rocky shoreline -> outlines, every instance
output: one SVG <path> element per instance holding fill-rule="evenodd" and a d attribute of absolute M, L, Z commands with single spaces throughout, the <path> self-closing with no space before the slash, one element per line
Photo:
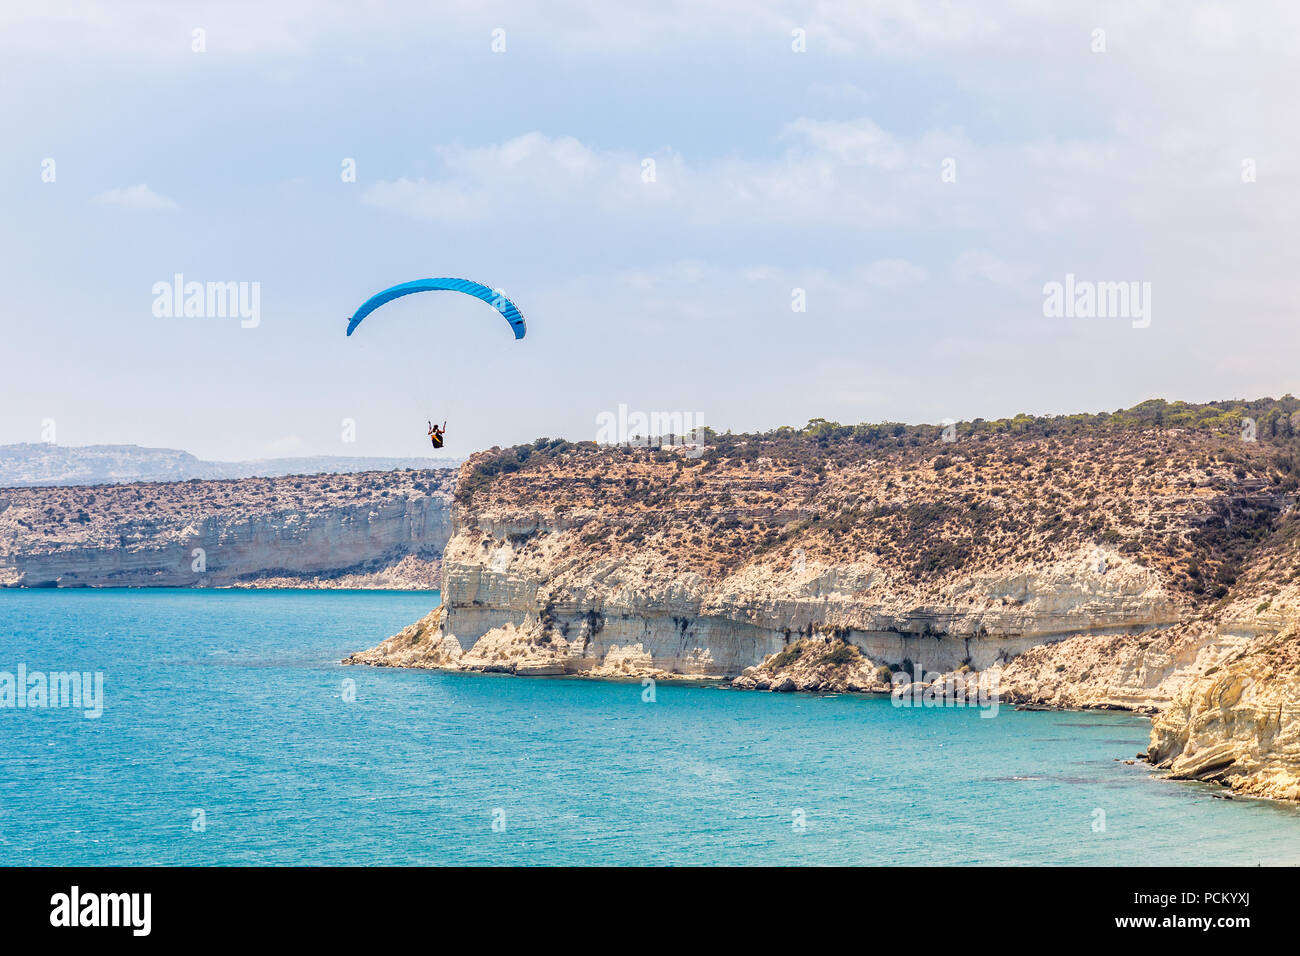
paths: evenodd
<path fill-rule="evenodd" d="M 658 667 L 641 646 L 616 649 L 598 666 L 575 670 L 563 660 L 564 648 L 538 643 L 539 634 L 508 625 L 466 652 L 442 630 L 442 607 L 372 649 L 347 656 L 341 664 L 506 674 L 523 677 L 563 677 L 620 682 L 668 681 L 697 684 L 713 683 L 738 690 L 780 693 L 853 694 L 898 698 L 922 706 L 1010 706 L 1017 710 L 1126 711 L 1152 718 L 1151 742 L 1147 751 L 1135 755 L 1172 779 L 1215 783 L 1243 795 L 1283 800 L 1300 800 L 1296 768 L 1300 751 L 1299 723 L 1283 718 L 1288 709 L 1294 718 L 1300 685 L 1270 687 L 1266 702 L 1244 715 L 1231 709 L 1249 688 L 1236 670 L 1210 668 L 1209 682 L 1188 680 L 1183 694 L 1170 700 L 1155 693 L 1144 699 L 1087 696 L 1077 684 L 1025 689 L 1037 665 L 1032 662 L 984 671 L 961 670 L 919 678 L 870 662 L 855 645 L 833 638 L 803 639 L 732 677 L 674 672 Z M 1213 730 L 1222 720 L 1230 723 L 1230 739 L 1218 739 Z M 1271 730 L 1269 746 L 1260 753 L 1260 728 Z M 1069 649 L 1057 645 L 1052 659 L 1070 659 Z"/>
<path fill-rule="evenodd" d="M 836 446 L 785 435 L 728 437 L 695 461 L 679 452 L 551 442 L 478 454 L 462 467 L 442 569 L 442 606 L 377 646 L 351 655 L 343 663 L 598 679 L 715 681 L 735 688 L 779 692 L 907 694 L 941 700 L 965 686 L 1017 708 L 1125 710 L 1154 717 L 1147 759 L 1177 778 L 1215 782 L 1242 793 L 1300 800 L 1300 656 L 1293 622 L 1300 620 L 1300 537 L 1289 533 L 1292 503 L 1270 457 L 1251 458 L 1217 437 L 1157 429 L 1098 434 L 1083 428 L 1070 439 L 991 432 L 955 448 L 899 432 Z"/>
<path fill-rule="evenodd" d="M 674 681 L 717 684 L 735 689 L 787 693 L 891 695 L 934 706 L 961 704 L 1035 710 L 1123 710 L 1153 718 L 1149 750 L 1137 756 L 1174 779 L 1216 783 L 1240 794 L 1286 800 L 1300 800 L 1300 713 L 1294 634 L 1261 639 L 1281 657 L 1258 689 L 1243 669 L 1257 658 L 1251 642 L 1225 640 L 1213 630 L 1183 627 L 1137 636 L 1080 636 L 1040 646 L 996 667 L 912 675 L 873 661 L 853 642 L 830 636 L 799 639 L 734 675 L 664 668 L 642 644 L 611 646 L 600 660 L 575 664 L 573 645 L 538 623 L 493 627 L 466 651 L 448 629 L 445 604 L 373 649 L 349 655 L 343 664 L 437 669 L 532 676 L 564 676 L 607 681 Z"/>

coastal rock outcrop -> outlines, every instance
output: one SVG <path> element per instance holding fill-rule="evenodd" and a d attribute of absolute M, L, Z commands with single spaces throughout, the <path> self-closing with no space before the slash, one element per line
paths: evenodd
<path fill-rule="evenodd" d="M 701 455 L 674 448 L 605 447 L 550 440 L 477 454 L 459 472 L 452 536 L 443 555 L 442 606 L 413 646 L 406 631 L 348 662 L 615 678 L 718 679 L 740 688 L 880 693 L 903 684 L 932 696 L 963 680 L 1022 706 L 1159 711 L 1150 753 L 1175 775 L 1219 779 L 1244 791 L 1290 796 L 1296 762 L 1288 665 L 1297 643 L 1295 609 L 1269 597 L 1272 582 L 1300 576 L 1300 526 L 1293 510 L 1300 466 L 1274 448 L 1239 443 L 1214 430 L 1051 421 L 977 424 L 959 443 L 907 426 L 858 426 L 824 442 L 825 429 L 713 438 Z M 1252 703 L 1223 682 L 1225 670 L 1259 667 L 1267 659 L 1269 692 Z"/>
<path fill-rule="evenodd" d="M 1251 795 L 1300 800 L 1300 634 L 1294 626 L 1280 633 L 1264 635 L 1245 643 L 1188 682 L 1154 718 L 1147 759 L 1170 772 L 1173 778 L 1216 782 Z"/>
<path fill-rule="evenodd" d="M 801 639 L 756 665 L 747 668 L 732 681 L 732 686 L 742 689 L 770 690 L 778 692 L 805 691 L 829 693 L 850 692 L 890 692 L 893 672 L 886 666 L 872 664 L 856 646 L 839 639 Z"/>

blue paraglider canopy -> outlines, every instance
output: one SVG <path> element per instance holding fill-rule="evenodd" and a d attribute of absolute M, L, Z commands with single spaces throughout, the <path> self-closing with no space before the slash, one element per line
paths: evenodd
<path fill-rule="evenodd" d="M 403 283 L 379 292 L 364 302 L 349 320 L 347 335 L 351 336 L 359 324 L 372 312 L 381 306 L 397 298 L 414 293 L 428 291 L 456 291 L 476 297 L 496 308 L 510 324 L 516 339 L 522 339 L 527 331 L 523 316 L 513 302 L 499 292 L 478 282 L 457 278 L 430 278 Z"/>

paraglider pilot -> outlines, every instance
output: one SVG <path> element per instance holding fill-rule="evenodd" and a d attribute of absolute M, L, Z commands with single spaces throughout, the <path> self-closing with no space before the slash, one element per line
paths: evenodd
<path fill-rule="evenodd" d="M 443 438 L 446 427 L 446 420 L 441 428 L 435 426 L 429 420 L 428 434 L 434 448 L 442 448 L 444 443 Z"/>

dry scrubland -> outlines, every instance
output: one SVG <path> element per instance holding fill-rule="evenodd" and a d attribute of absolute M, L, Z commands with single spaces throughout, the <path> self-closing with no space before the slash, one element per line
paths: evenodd
<path fill-rule="evenodd" d="M 730 678 L 743 687 L 880 690 L 887 669 L 962 671 L 1000 678 L 1004 699 L 1040 706 L 1103 706 L 1158 711 L 1150 754 L 1174 772 L 1274 796 L 1299 796 L 1295 623 L 1300 605 L 1300 521 L 1293 507 L 1300 480 L 1300 402 L 1287 398 L 1194 405 L 1154 401 L 1114 413 L 959 423 L 949 443 L 938 426 L 842 425 L 821 420 L 757 435 L 712 435 L 698 460 L 677 449 L 613 448 L 549 439 L 475 455 L 459 472 L 456 524 L 444 565 L 444 607 L 354 662 L 608 676 Z M 1243 441 L 1243 418 L 1254 419 L 1256 441 Z"/>
<path fill-rule="evenodd" d="M 487 453 L 469 465 L 457 500 L 478 512 L 535 511 L 549 514 L 578 538 L 592 558 L 656 549 L 669 569 L 717 580 L 750 565 L 789 565 L 801 549 L 806 561 L 851 562 L 867 557 L 921 592 L 959 570 L 968 573 L 1068 553 L 1083 545 L 1099 545 L 1159 571 L 1177 593 L 1194 602 L 1223 598 L 1265 539 L 1281 529 L 1289 540 L 1292 518 L 1274 528 L 1297 489 L 1296 460 L 1267 445 L 1252 445 L 1179 429 L 1111 434 L 1038 434 L 989 430 L 950 445 L 910 428 L 892 439 L 807 441 L 803 434 L 775 437 L 720 436 L 699 461 L 674 451 L 612 450 L 557 442 Z M 1281 548 L 1269 566 L 1289 580 L 1300 574 L 1300 554 Z"/>

